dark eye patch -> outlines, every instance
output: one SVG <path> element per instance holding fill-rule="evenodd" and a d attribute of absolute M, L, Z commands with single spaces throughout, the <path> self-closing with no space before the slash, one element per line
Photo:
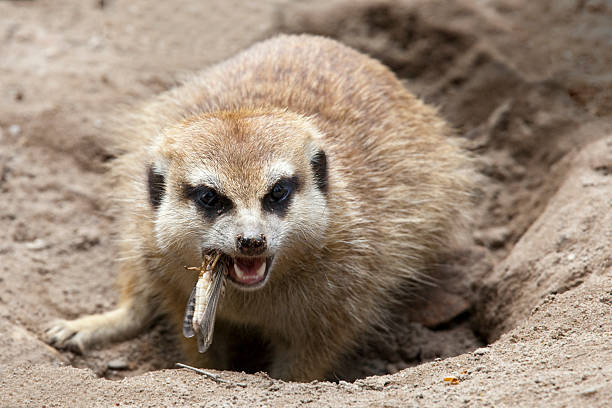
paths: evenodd
<path fill-rule="evenodd" d="M 157 209 L 161 203 L 162 200 L 165 193 L 165 180 L 164 176 L 160 173 L 156 172 L 153 168 L 153 166 L 149 166 L 147 172 L 147 181 L 149 197 L 149 201 L 153 209 Z"/>
<path fill-rule="evenodd" d="M 214 189 L 204 185 L 199 186 L 185 186 L 184 189 L 185 195 L 194 202 L 201 211 L 209 218 L 214 218 L 228 211 L 233 208 L 233 204 L 231 200 Z"/>
<path fill-rule="evenodd" d="M 327 160 L 326 155 L 321 149 L 312 158 L 310 164 L 312 168 L 314 175 L 315 183 L 321 192 L 326 194 L 328 190 Z"/>
<path fill-rule="evenodd" d="M 262 198 L 262 205 L 264 210 L 283 217 L 287 212 L 293 197 L 294 192 L 298 190 L 299 186 L 299 179 L 294 175 L 293 177 L 288 177 L 282 178 L 274 184 L 267 194 Z"/>

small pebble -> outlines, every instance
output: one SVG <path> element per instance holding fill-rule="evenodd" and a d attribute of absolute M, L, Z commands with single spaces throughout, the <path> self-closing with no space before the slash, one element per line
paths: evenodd
<path fill-rule="evenodd" d="M 595 394 L 599 389 L 599 387 L 591 387 L 584 389 L 580 394 L 584 396 L 589 396 Z"/>
<path fill-rule="evenodd" d="M 21 132 L 21 126 L 17 124 L 12 124 L 14 125 L 10 125 L 8 129 L 9 134 L 14 137 L 18 136 Z"/>
<path fill-rule="evenodd" d="M 101 36 L 95 35 L 91 37 L 90 37 L 88 41 L 88 45 L 90 49 L 97 50 L 103 48 L 103 39 Z"/>
<path fill-rule="evenodd" d="M 448 376 L 443 378 L 443 381 L 448 384 L 454 385 L 458 385 L 460 382 L 459 378 L 458 378 L 454 376 Z"/>
<path fill-rule="evenodd" d="M 478 355 L 483 355 L 487 354 L 490 350 L 491 349 L 484 347 L 483 347 L 476 349 L 473 353 L 473 354 Z"/>
<path fill-rule="evenodd" d="M 45 240 L 38 238 L 33 241 L 25 243 L 25 247 L 28 249 L 33 250 L 41 250 L 46 248 L 49 246 Z"/>
<path fill-rule="evenodd" d="M 121 358 L 117 358 L 110 361 L 109 361 L 107 365 L 109 369 L 114 370 L 125 370 L 129 368 L 129 364 L 128 363 L 125 359 Z"/>

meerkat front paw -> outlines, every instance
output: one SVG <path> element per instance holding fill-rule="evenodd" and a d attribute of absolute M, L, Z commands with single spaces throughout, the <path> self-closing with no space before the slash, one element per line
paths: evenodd
<path fill-rule="evenodd" d="M 67 349 L 79 353 L 83 353 L 86 349 L 88 343 L 87 339 L 92 335 L 78 323 L 80 319 L 71 321 L 59 319 L 50 323 L 45 330 L 46 338 L 47 343 L 59 349 Z"/>
<path fill-rule="evenodd" d="M 80 353 L 95 345 L 102 345 L 114 341 L 124 340 L 135 336 L 150 323 L 155 314 L 149 312 L 149 308 L 132 309 L 129 304 L 105 313 L 85 316 L 75 320 L 55 320 L 46 328 L 47 342 L 54 347 L 68 349 Z"/>

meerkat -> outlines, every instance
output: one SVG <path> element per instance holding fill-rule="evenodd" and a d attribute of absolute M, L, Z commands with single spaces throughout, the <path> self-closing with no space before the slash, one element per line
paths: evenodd
<path fill-rule="evenodd" d="M 126 118 L 118 134 L 122 153 L 111 165 L 117 181 L 120 220 L 119 261 L 120 305 L 114 310 L 69 321 L 55 321 L 48 331 L 49 341 L 59 347 L 81 349 L 132 337 L 147 329 L 156 317 L 165 314 L 174 325 L 190 363 L 209 368 L 227 369 L 229 349 L 239 330 L 254 329 L 270 346 L 269 375 L 286 380 L 307 381 L 328 377 L 344 355 L 376 324 L 383 324 L 396 289 L 408 280 L 418 280 L 457 237 L 467 212 L 472 180 L 470 160 L 436 110 L 409 93 L 390 70 L 377 61 L 331 39 L 307 35 L 291 36 L 282 35 L 254 45 L 236 56 L 203 71 L 181 85 L 162 94 Z M 194 340 L 180 336 L 187 301 L 198 274 L 184 269 L 184 265 L 199 265 L 205 252 L 219 250 L 229 258 L 226 291 L 217 308 L 217 331 L 209 351 L 199 354 Z"/>

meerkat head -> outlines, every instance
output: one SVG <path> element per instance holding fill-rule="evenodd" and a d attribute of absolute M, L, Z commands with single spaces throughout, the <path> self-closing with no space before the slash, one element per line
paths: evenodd
<path fill-rule="evenodd" d="M 311 120 L 299 115 L 283 111 L 240 110 L 220 112 L 192 117 L 164 131 L 154 149 L 148 172 L 149 201 L 153 215 L 157 245 L 163 251 L 192 259 L 211 250 L 220 250 L 230 258 L 229 279 L 240 289 L 253 290 L 264 286 L 271 274 L 281 277 L 284 272 L 281 264 L 298 253 L 305 254 L 320 245 L 328 222 L 326 208 L 328 188 L 327 159 L 318 130 Z"/>

